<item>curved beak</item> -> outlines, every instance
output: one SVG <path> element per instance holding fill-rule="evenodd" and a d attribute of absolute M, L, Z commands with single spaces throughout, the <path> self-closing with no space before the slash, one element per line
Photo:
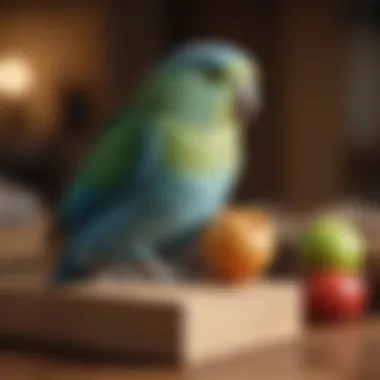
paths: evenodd
<path fill-rule="evenodd" d="M 249 83 L 238 86 L 235 95 L 235 109 L 236 115 L 241 124 L 244 125 L 248 124 L 252 119 L 256 119 L 260 111 L 261 107 L 261 95 L 257 84 Z"/>

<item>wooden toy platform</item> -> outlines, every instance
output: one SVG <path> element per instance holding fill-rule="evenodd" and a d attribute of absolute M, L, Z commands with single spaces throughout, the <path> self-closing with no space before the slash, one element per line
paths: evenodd
<path fill-rule="evenodd" d="M 151 284 L 128 284 L 114 283 L 102 277 L 95 281 L 50 291 L 42 274 L 36 272 L 28 274 L 24 273 L 2 275 L 0 281 L 0 336 L 15 337 L 72 348 L 128 356 L 163 360 L 182 365 L 196 365 L 242 353 L 255 348 L 289 342 L 298 337 L 302 331 L 302 294 L 298 285 L 290 282 L 262 282 L 243 286 L 227 287 L 207 284 L 175 286 Z"/>

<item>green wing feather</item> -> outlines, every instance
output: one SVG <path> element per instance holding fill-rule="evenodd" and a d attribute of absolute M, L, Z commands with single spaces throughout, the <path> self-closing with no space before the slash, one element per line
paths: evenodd
<path fill-rule="evenodd" d="M 142 119 L 133 114 L 130 114 L 120 120 L 117 125 L 111 126 L 110 130 L 105 130 L 102 135 L 98 138 L 91 153 L 81 167 L 77 181 L 88 188 L 94 188 L 98 189 L 111 187 L 120 180 L 120 174 L 125 175 L 131 167 L 136 157 L 139 134 L 141 125 L 143 124 Z"/>
<path fill-rule="evenodd" d="M 83 163 L 73 183 L 69 185 L 63 198 L 59 209 L 58 222 L 60 228 L 64 230 L 73 228 L 86 220 L 101 207 L 106 207 L 108 201 L 112 200 L 123 185 L 128 182 L 128 177 L 132 175 L 139 157 L 145 120 L 144 114 L 133 110 L 126 113 L 113 125 L 103 131 L 97 139 L 92 150 Z"/>

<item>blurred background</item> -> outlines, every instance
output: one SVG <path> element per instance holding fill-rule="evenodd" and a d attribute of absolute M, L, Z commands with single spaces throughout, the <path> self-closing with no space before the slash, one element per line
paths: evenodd
<path fill-rule="evenodd" d="M 46 205 L 55 206 L 64 185 L 75 171 L 99 126 L 128 101 L 146 70 L 174 46 L 195 38 L 217 38 L 238 42 L 257 54 L 264 70 L 264 110 L 255 128 L 250 129 L 247 141 L 249 153 L 247 169 L 237 192 L 237 199 L 270 202 L 292 210 L 308 209 L 348 199 L 371 203 L 374 207 L 380 198 L 380 130 L 378 126 L 380 119 L 378 85 L 380 78 L 380 2 L 372 0 L 336 1 L 259 0 L 248 2 L 241 1 L 194 0 L 190 1 L 156 0 L 127 1 L 3 0 L 0 5 L 0 174 L 4 179 L 4 187 L 10 181 L 32 190 Z"/>
<path fill-rule="evenodd" d="M 76 170 L 99 128 L 116 112 L 127 103 L 146 71 L 153 63 L 179 44 L 198 38 L 217 38 L 241 44 L 258 55 L 264 74 L 263 83 L 264 109 L 258 121 L 247 132 L 248 163 L 236 194 L 237 200 L 269 204 L 292 215 L 298 212 L 343 205 L 367 208 L 370 212 L 366 231 L 369 243 L 371 278 L 380 294 L 380 239 L 377 206 L 380 202 L 380 0 L 135 0 L 0 0 L 0 271 L 9 272 L 10 266 L 30 270 L 31 264 L 40 265 L 38 258 L 45 260 L 46 232 L 51 222 L 50 216 L 64 187 Z M 285 248 L 275 272 L 293 274 L 298 270 L 293 248 Z"/>

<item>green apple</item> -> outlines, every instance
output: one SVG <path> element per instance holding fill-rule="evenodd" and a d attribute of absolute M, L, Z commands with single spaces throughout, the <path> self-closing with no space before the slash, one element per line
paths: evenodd
<path fill-rule="evenodd" d="M 364 260 L 365 250 L 364 240 L 359 232 L 352 223 L 345 219 L 332 216 L 323 216 L 314 221 L 305 231 L 300 237 L 299 246 L 303 263 L 308 271 L 325 270 L 351 272 L 360 269 Z"/>

